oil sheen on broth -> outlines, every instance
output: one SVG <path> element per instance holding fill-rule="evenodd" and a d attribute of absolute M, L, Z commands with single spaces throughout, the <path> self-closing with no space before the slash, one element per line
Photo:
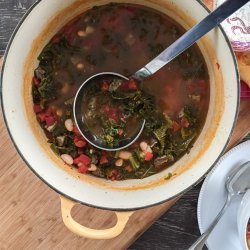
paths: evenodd
<path fill-rule="evenodd" d="M 74 97 L 80 85 L 88 78 L 96 73 L 112 71 L 128 76 L 135 72 L 161 52 L 185 32 L 183 28 L 167 16 L 152 9 L 138 5 L 126 4 L 109 4 L 103 6 L 95 7 L 76 17 L 61 29 L 44 48 L 38 58 L 40 66 L 35 70 L 32 85 L 34 108 L 39 124 L 45 132 L 52 150 L 62 158 L 66 164 L 74 166 L 80 173 L 93 175 L 111 180 L 140 179 L 157 173 L 167 168 L 189 151 L 202 128 L 207 114 L 210 96 L 209 78 L 207 68 L 199 48 L 195 45 L 182 54 L 151 77 L 146 80 L 142 88 L 132 83 L 127 84 L 127 89 L 133 93 L 130 100 L 123 103 L 125 110 L 133 114 L 140 112 L 140 116 L 146 119 L 145 128 L 140 138 L 131 146 L 125 150 L 117 152 L 108 152 L 96 149 L 85 141 L 74 124 L 72 109 Z M 121 119 L 119 112 L 116 108 L 105 105 L 108 124 L 105 128 L 111 137 L 122 132 L 117 124 Z M 104 85 L 98 91 L 102 98 L 107 90 Z M 168 178 L 173 174 L 169 173 Z"/>

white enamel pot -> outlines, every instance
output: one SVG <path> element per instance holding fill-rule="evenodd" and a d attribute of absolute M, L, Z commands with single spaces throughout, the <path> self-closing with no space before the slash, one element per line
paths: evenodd
<path fill-rule="evenodd" d="M 32 109 L 31 86 L 32 73 L 38 64 L 37 57 L 44 46 L 55 33 L 74 16 L 95 5 L 100 5 L 108 2 L 103 0 L 38 0 L 27 13 L 18 26 L 13 35 L 6 51 L 2 73 L 2 109 L 7 127 L 13 141 L 19 153 L 33 172 L 48 185 L 62 196 L 62 212 L 64 221 L 68 228 L 79 235 L 92 238 L 105 239 L 114 237 L 120 234 L 132 213 L 128 212 L 162 203 L 177 196 L 190 189 L 201 180 L 212 167 L 224 151 L 231 135 L 236 120 L 239 103 L 239 82 L 236 61 L 228 39 L 221 28 L 216 28 L 198 43 L 207 64 L 211 81 L 211 96 L 208 114 L 203 130 L 189 153 L 183 157 L 170 168 L 160 173 L 142 180 L 131 180 L 116 182 L 108 181 L 85 175 L 80 176 L 76 171 L 68 167 L 51 151 L 41 128 L 39 127 Z M 118 0 L 118 2 L 136 3 L 154 8 L 169 15 L 187 29 L 204 18 L 208 14 L 208 10 L 198 1 L 168 0 Z M 94 207 L 117 211 L 118 219 L 117 225 L 113 228 L 100 231 L 86 228 L 80 225 L 71 218 L 70 212 L 75 203 L 79 203 Z M 169 180 L 165 180 L 170 171 L 175 175 Z"/>

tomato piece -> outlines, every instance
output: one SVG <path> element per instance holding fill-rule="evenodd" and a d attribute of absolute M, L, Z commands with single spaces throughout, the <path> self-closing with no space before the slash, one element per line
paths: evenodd
<path fill-rule="evenodd" d="M 78 168 L 78 172 L 81 173 L 86 174 L 88 172 L 88 168 L 85 164 L 81 164 Z"/>
<path fill-rule="evenodd" d="M 145 161 L 150 161 L 153 157 L 153 153 L 149 152 L 146 152 L 145 156 L 144 160 L 145 158 Z"/>
<path fill-rule="evenodd" d="M 101 90 L 102 92 L 106 92 L 109 91 L 109 84 L 107 82 L 103 82 L 101 86 Z"/>
<path fill-rule="evenodd" d="M 41 104 L 34 104 L 33 108 L 35 113 L 37 114 L 42 112 L 43 111 L 40 105 Z"/>
<path fill-rule="evenodd" d="M 42 112 L 38 114 L 38 116 L 41 122 L 44 122 L 46 118 L 46 116 L 45 112 Z"/>
<path fill-rule="evenodd" d="M 78 157 L 79 161 L 79 162 L 84 163 L 82 164 L 89 165 L 91 162 L 91 157 L 90 159 L 87 155 L 83 154 L 82 154 Z"/>
<path fill-rule="evenodd" d="M 101 165 L 106 164 L 109 162 L 106 156 L 104 154 L 102 157 L 101 155 L 100 162 Z"/>
<path fill-rule="evenodd" d="M 80 135 L 80 133 L 77 127 L 75 126 L 74 125 L 73 130 L 72 132 L 77 135 Z"/>
<path fill-rule="evenodd" d="M 45 119 L 46 125 L 49 126 L 53 126 L 51 125 L 55 124 L 56 120 L 54 116 L 47 116 Z"/>
<path fill-rule="evenodd" d="M 76 147 L 81 148 L 85 147 L 87 143 L 86 142 L 82 137 L 81 139 L 77 137 L 74 138 L 74 143 Z"/>
<path fill-rule="evenodd" d="M 32 81 L 33 81 L 34 86 L 39 87 L 41 83 L 41 79 L 40 81 L 37 77 L 34 76 Z"/>
<path fill-rule="evenodd" d="M 128 85 L 129 90 L 138 90 L 138 88 L 136 80 L 132 79 L 130 79 Z"/>

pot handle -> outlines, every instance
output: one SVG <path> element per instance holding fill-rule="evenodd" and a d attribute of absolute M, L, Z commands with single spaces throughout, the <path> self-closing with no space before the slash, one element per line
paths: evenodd
<path fill-rule="evenodd" d="M 93 229 L 83 226 L 74 220 L 71 215 L 71 211 L 74 206 L 78 204 L 78 203 L 73 202 L 73 201 L 62 196 L 60 196 L 61 202 L 61 210 L 63 221 L 66 227 L 72 232 L 82 237 L 93 239 L 111 239 L 116 237 L 121 234 L 125 227 L 130 217 L 134 212 L 115 212 L 117 217 L 117 223 L 114 227 L 106 229 L 101 230 L 97 230 Z"/>

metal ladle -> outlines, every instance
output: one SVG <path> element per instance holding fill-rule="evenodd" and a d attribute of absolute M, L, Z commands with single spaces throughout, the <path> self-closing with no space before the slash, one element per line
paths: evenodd
<path fill-rule="evenodd" d="M 78 91 L 75 97 L 73 110 L 76 124 L 79 130 L 85 139 L 94 146 L 101 149 L 110 151 L 114 151 L 122 149 L 132 144 L 139 136 L 143 130 L 146 121 L 141 121 L 140 128 L 136 131 L 135 135 L 125 139 L 120 140 L 115 148 L 108 145 L 100 138 L 95 135 L 91 132 L 86 124 L 81 108 L 83 95 L 85 89 L 87 85 L 101 77 L 104 79 L 107 77 L 112 77 L 116 80 L 118 78 L 128 80 L 131 78 L 135 79 L 139 82 L 141 82 L 148 77 L 152 75 L 175 58 L 187 49 L 192 45 L 198 40 L 210 31 L 217 26 L 224 20 L 248 2 L 250 0 L 227 0 L 215 10 L 209 14 L 209 15 L 183 35 L 171 45 L 146 65 L 128 78 L 120 74 L 112 72 L 105 72 L 98 74 L 94 75 L 86 80 L 81 86 Z"/>
<path fill-rule="evenodd" d="M 250 189 L 250 163 L 249 161 L 237 167 L 231 172 L 228 174 L 227 179 L 226 184 L 225 184 L 227 192 L 227 199 L 224 206 L 208 228 L 198 239 L 188 250 L 202 250 L 205 243 L 208 237 L 219 221 L 222 216 L 225 212 L 229 205 L 231 201 L 233 196 L 235 196 L 243 194 L 249 189 Z"/>

